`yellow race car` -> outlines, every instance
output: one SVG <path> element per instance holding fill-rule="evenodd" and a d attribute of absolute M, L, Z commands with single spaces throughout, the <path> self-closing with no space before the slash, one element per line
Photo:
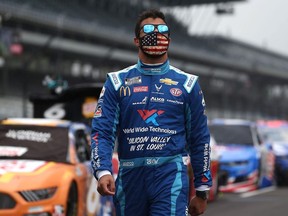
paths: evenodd
<path fill-rule="evenodd" d="M 90 162 L 90 130 L 85 124 L 62 120 L 40 119 L 26 119 L 8 119 L 0 121 L 0 216 L 86 216 L 113 215 L 112 197 L 101 197 L 96 190 L 97 188 L 97 183 L 91 173 Z"/>

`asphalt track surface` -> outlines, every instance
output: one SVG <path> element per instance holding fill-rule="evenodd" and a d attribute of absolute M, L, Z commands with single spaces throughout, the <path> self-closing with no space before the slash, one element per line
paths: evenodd
<path fill-rule="evenodd" d="M 210 202 L 206 211 L 202 216 L 284 216 L 288 215 L 288 187 L 284 187 L 282 188 L 271 188 L 257 191 L 252 193 L 234 194 L 224 194 L 220 195 L 218 199 L 214 202 Z"/>

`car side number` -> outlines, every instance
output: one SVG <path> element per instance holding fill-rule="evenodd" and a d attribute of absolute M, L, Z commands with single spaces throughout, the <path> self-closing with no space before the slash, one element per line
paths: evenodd
<path fill-rule="evenodd" d="M 48 108 L 44 113 L 44 118 L 55 119 L 61 119 L 65 117 L 66 113 L 64 108 L 64 104 L 63 103 L 60 103 L 56 104 Z"/>

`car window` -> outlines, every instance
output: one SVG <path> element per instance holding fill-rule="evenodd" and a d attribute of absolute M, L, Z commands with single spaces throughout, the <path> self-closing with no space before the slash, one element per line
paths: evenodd
<path fill-rule="evenodd" d="M 68 128 L 60 127 L 39 126 L 25 125 L 0 125 L 0 159 L 26 159 L 39 160 L 61 162 L 67 162 L 68 146 L 69 144 L 68 139 Z"/>
<path fill-rule="evenodd" d="M 287 127 L 279 128 L 267 128 L 269 127 L 265 128 L 259 129 L 259 133 L 261 134 L 262 139 L 266 142 L 287 142 L 288 144 L 288 129 Z"/>
<path fill-rule="evenodd" d="M 250 126 L 248 125 L 218 125 L 214 124 L 216 125 L 209 125 L 209 128 L 211 133 L 214 137 L 217 143 L 221 145 L 233 144 L 250 145 L 252 146 L 254 142 L 253 143 L 253 138 Z"/>

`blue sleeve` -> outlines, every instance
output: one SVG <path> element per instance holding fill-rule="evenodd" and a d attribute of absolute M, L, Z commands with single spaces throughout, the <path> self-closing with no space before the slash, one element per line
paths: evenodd
<path fill-rule="evenodd" d="M 205 102 L 203 94 L 198 81 L 197 81 L 191 92 L 189 94 L 189 102 L 186 106 L 186 120 L 187 142 L 191 163 L 193 170 L 195 179 L 194 180 L 195 187 L 198 187 L 202 185 L 212 186 L 212 179 L 210 171 L 210 134 L 207 123 L 207 118 L 205 114 Z"/>
<path fill-rule="evenodd" d="M 106 170 L 110 171 L 112 175 L 112 157 L 116 135 L 117 128 L 119 120 L 119 109 L 117 92 L 114 88 L 108 76 L 100 94 L 92 122 L 91 141 L 91 162 L 93 173 L 96 179 L 96 171 Z"/>

